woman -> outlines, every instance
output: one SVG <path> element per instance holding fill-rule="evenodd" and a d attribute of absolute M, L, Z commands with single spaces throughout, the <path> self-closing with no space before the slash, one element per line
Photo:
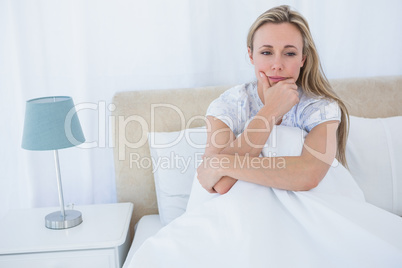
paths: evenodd
<path fill-rule="evenodd" d="M 285 190 L 309 190 L 317 186 L 327 172 L 335 157 L 346 166 L 345 152 L 348 124 L 348 113 L 344 104 L 333 91 L 321 68 L 317 52 L 306 20 L 298 13 L 285 6 L 280 6 L 263 13 L 251 26 L 247 40 L 248 52 L 251 63 L 255 66 L 255 73 L 258 81 L 231 88 L 211 104 L 207 112 L 207 118 L 209 126 L 208 140 L 203 164 L 198 169 L 198 177 L 202 186 L 211 193 L 218 192 L 222 194 L 226 193 L 238 179 Z M 259 157 L 260 165 L 255 169 L 234 168 L 235 157 L 258 157 L 275 124 L 298 127 L 308 132 L 302 153 L 299 157 L 285 157 L 285 168 L 262 168 L 263 159 Z M 251 159 L 256 163 L 257 159 Z"/>
<path fill-rule="evenodd" d="M 402 220 L 397 216 L 365 202 L 363 194 L 349 173 L 341 166 L 329 169 L 336 156 L 342 164 L 346 165 L 345 152 L 348 113 L 342 101 L 336 96 L 322 73 L 315 48 L 306 21 L 297 13 L 283 5 L 263 13 L 252 26 L 248 38 L 248 51 L 258 81 L 238 86 L 228 90 L 210 105 L 207 115 L 209 125 L 206 151 L 203 163 L 198 168 L 198 182 L 195 178 L 186 212 L 143 243 L 132 259 L 130 267 L 340 267 L 400 267 L 402 260 Z M 270 166 L 265 165 L 268 157 L 258 157 L 272 132 L 273 126 L 279 124 L 293 128 L 280 127 L 278 133 L 289 138 L 278 143 L 286 148 L 280 155 L 296 155 L 302 150 L 301 156 L 287 156 Z M 297 136 L 287 135 L 287 130 L 302 133 L 301 129 L 308 133 L 303 143 Z M 221 194 L 208 194 L 197 182 L 211 193 L 217 192 Z M 238 160 L 246 165 L 236 165 Z"/>

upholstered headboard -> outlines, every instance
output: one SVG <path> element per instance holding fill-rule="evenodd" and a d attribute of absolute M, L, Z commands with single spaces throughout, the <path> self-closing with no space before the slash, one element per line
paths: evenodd
<path fill-rule="evenodd" d="M 116 177 L 116 185 L 118 202 L 133 202 L 134 206 L 132 225 L 136 223 L 143 215 L 158 213 L 152 167 L 145 162 L 151 159 L 147 139 L 148 131 L 158 131 L 163 132 L 176 131 L 186 128 L 197 127 L 204 124 L 203 117 L 211 101 L 231 86 L 195 88 L 164 90 L 155 90 L 120 92 L 116 93 L 113 100 L 116 108 L 112 114 L 117 122 L 114 134 L 115 145 L 114 150 L 114 157 Z M 331 84 L 340 97 L 345 101 L 351 115 L 372 118 L 402 115 L 402 76 L 382 77 L 330 80 Z M 144 159 L 143 165 L 137 165 L 139 159 Z"/>

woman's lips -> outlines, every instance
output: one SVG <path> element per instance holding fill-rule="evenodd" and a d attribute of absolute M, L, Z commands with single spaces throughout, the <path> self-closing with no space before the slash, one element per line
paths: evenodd
<path fill-rule="evenodd" d="M 288 79 L 288 77 L 274 76 L 268 76 L 269 79 L 273 82 L 280 82 L 280 81 Z"/>

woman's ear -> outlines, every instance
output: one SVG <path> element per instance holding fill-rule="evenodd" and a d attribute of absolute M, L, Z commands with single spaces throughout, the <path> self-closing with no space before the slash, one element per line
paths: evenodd
<path fill-rule="evenodd" d="M 250 47 L 248 47 L 248 53 L 250 60 L 251 63 L 254 64 L 252 52 Z"/>
<path fill-rule="evenodd" d="M 301 61 L 301 66 L 299 67 L 303 67 L 306 59 L 308 57 L 305 55 L 303 55 L 302 62 Z"/>

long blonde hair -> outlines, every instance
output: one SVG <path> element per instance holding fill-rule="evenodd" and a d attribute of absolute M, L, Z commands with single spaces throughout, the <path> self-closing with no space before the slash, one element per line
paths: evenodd
<path fill-rule="evenodd" d="M 290 23 L 296 26 L 299 30 L 302 36 L 303 42 L 303 55 L 307 57 L 301 70 L 296 84 L 301 86 L 306 93 L 336 101 L 340 107 L 341 113 L 341 121 L 337 131 L 337 151 L 336 158 L 345 166 L 347 166 L 345 151 L 349 126 L 349 113 L 344 103 L 333 90 L 322 69 L 317 51 L 306 19 L 299 13 L 290 9 L 290 7 L 286 5 L 282 5 L 268 10 L 259 16 L 250 28 L 247 39 L 247 45 L 253 53 L 253 43 L 255 32 L 263 25 L 267 23 L 272 23 L 276 24 L 285 23 Z"/>

